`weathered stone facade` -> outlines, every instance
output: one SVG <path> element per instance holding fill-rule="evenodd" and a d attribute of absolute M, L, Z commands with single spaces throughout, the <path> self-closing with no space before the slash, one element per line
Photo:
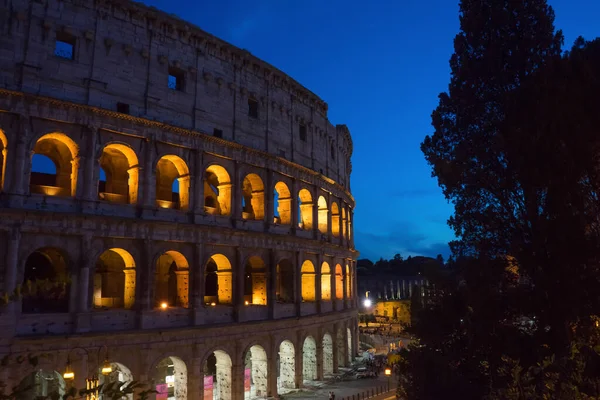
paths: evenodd
<path fill-rule="evenodd" d="M 303 380 L 321 378 L 347 364 L 357 349 L 356 280 L 352 222 L 354 203 L 350 188 L 352 142 L 347 127 L 328 123 L 326 103 L 274 67 L 178 19 L 137 3 L 120 0 L 0 0 L 0 293 L 15 297 L 0 309 L 0 357 L 9 363 L 0 367 L 0 380 L 9 386 L 36 383 L 28 398 L 71 385 L 85 388 L 87 378 L 125 382 L 138 380 L 169 391 L 169 399 L 242 399 L 248 387 L 253 397 L 274 396 L 302 385 Z M 45 159 L 55 170 L 36 170 L 37 159 Z M 105 358 L 113 370 L 105 376 L 97 371 Z M 69 363 L 75 378 L 65 383 L 61 377 Z M 37 355 L 38 366 L 23 360 Z"/>

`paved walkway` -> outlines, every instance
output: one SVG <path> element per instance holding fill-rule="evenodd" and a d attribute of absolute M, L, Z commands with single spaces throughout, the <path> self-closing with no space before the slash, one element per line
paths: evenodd
<path fill-rule="evenodd" d="M 354 379 L 346 381 L 312 382 L 305 382 L 304 389 L 294 393 L 290 393 L 283 396 L 284 400 L 310 400 L 319 399 L 328 400 L 330 391 L 334 391 L 336 400 L 352 400 L 353 394 L 356 400 L 363 400 L 363 393 L 365 399 L 372 393 L 383 392 L 387 390 L 388 380 L 385 376 L 380 376 L 379 378 L 371 379 Z M 387 395 L 372 397 L 373 400 L 380 400 L 395 399 L 395 392 L 389 392 Z M 395 388 L 395 382 L 391 381 L 395 378 L 391 378 L 390 383 Z"/>

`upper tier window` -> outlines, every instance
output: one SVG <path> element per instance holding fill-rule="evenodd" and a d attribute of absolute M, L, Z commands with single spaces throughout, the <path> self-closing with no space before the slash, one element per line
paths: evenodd
<path fill-rule="evenodd" d="M 299 134 L 300 140 L 305 141 L 307 141 L 307 130 L 306 125 L 302 124 L 300 124 L 299 127 Z"/>
<path fill-rule="evenodd" d="M 258 101 L 254 99 L 250 98 L 248 100 L 248 113 L 249 117 L 256 118 L 258 118 Z"/>
<path fill-rule="evenodd" d="M 168 88 L 174 90 L 183 91 L 184 89 L 184 76 L 183 72 L 175 68 L 171 67 L 170 66 L 168 73 Z"/>
<path fill-rule="evenodd" d="M 54 52 L 55 56 L 57 56 L 65 59 L 74 60 L 75 40 L 73 36 L 63 32 L 57 32 Z"/>

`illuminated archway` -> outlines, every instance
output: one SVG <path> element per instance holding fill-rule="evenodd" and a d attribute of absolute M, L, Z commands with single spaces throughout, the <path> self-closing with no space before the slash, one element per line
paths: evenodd
<path fill-rule="evenodd" d="M 304 341 L 303 346 L 303 380 L 306 381 L 316 380 L 317 376 L 317 348 L 316 343 L 313 337 L 307 336 Z"/>
<path fill-rule="evenodd" d="M 315 270 L 314 266 L 311 261 L 307 260 L 302 264 L 301 271 L 301 289 L 302 301 L 307 302 L 312 302 L 316 301 L 315 274 Z"/>
<path fill-rule="evenodd" d="M 267 305 L 267 287 L 266 268 L 262 259 L 256 256 L 252 256 L 246 261 L 244 280 L 244 300 L 246 304 L 263 305 Z"/>
<path fill-rule="evenodd" d="M 68 312 L 69 304 L 70 281 L 68 261 L 64 254 L 61 250 L 54 248 L 40 248 L 29 255 L 25 262 L 22 295 L 22 313 L 45 313 Z"/>
<path fill-rule="evenodd" d="M 347 216 L 346 209 L 343 205 L 342 207 L 342 235 L 344 238 L 348 238 L 347 233 Z"/>
<path fill-rule="evenodd" d="M 135 262 L 130 253 L 125 250 L 118 248 L 112 248 L 103 252 L 99 257 L 96 263 L 94 278 L 93 297 L 93 301 L 94 307 L 101 308 L 124 308 L 129 309 L 134 305 L 135 299 L 136 275 Z"/>
<path fill-rule="evenodd" d="M 157 391 L 156 397 L 165 398 L 176 400 L 187 400 L 187 368 L 185 364 L 180 358 L 171 356 L 165 358 L 156 365 L 154 373 L 154 385 L 153 389 Z"/>
<path fill-rule="evenodd" d="M 216 254 L 211 256 L 205 267 L 205 296 L 204 300 L 206 304 L 232 304 L 232 267 L 227 257 L 221 254 Z"/>
<path fill-rule="evenodd" d="M 299 218 L 298 225 L 301 229 L 306 230 L 312 230 L 313 226 L 313 202 L 311 194 L 307 189 L 301 189 L 298 194 L 299 200 Z"/>
<path fill-rule="evenodd" d="M 264 348 L 258 345 L 254 345 L 245 353 L 244 390 L 244 399 L 262 398 L 266 398 L 268 393 L 268 388 L 267 384 L 268 376 L 268 371 L 267 356 Z"/>
<path fill-rule="evenodd" d="M 30 175 L 30 192 L 40 194 L 55 196 L 74 197 L 76 189 L 79 164 L 79 149 L 75 142 L 67 136 L 61 133 L 51 133 L 43 136 L 37 140 L 33 150 L 34 156 L 43 156 L 48 158 L 55 166 L 55 173 L 42 171 L 38 171 L 34 163 L 36 159 L 32 157 L 32 169 Z"/>
<path fill-rule="evenodd" d="M 0 128 L 0 192 L 4 189 L 5 180 L 6 166 L 8 143 L 6 136 Z"/>
<path fill-rule="evenodd" d="M 279 347 L 278 368 L 278 394 L 283 394 L 289 391 L 285 389 L 292 389 L 296 388 L 295 365 L 295 351 L 293 343 L 288 340 L 283 340 Z"/>
<path fill-rule="evenodd" d="M 17 390 L 20 394 L 19 399 L 33 399 L 60 398 L 66 394 L 66 384 L 59 372 L 40 369 L 25 377 L 18 385 Z"/>
<path fill-rule="evenodd" d="M 252 220 L 262 220 L 264 217 L 264 185 L 262 179 L 257 174 L 251 173 L 244 178 L 242 185 L 242 218 Z"/>
<path fill-rule="evenodd" d="M 332 235 L 335 237 L 339 237 L 340 233 L 340 214 L 338 205 L 336 202 L 332 202 L 331 207 L 331 222 L 332 226 L 331 227 Z"/>
<path fill-rule="evenodd" d="M 335 265 L 335 298 L 338 299 L 343 299 L 344 297 L 344 292 L 343 294 L 344 287 L 343 276 L 343 272 L 342 268 L 340 264 Z"/>
<path fill-rule="evenodd" d="M 154 302 L 156 307 L 162 307 L 164 303 L 171 307 L 182 307 L 187 308 L 189 305 L 189 266 L 186 258 L 180 253 L 176 251 L 167 251 L 158 258 L 156 263 L 155 278 L 155 285 Z"/>
<path fill-rule="evenodd" d="M 318 227 L 319 231 L 323 234 L 328 234 L 328 209 L 327 202 L 324 196 L 319 196 L 318 201 Z"/>
<path fill-rule="evenodd" d="M 294 265 L 287 259 L 283 259 L 277 264 L 276 271 L 277 274 L 276 279 L 276 298 L 278 302 L 285 303 L 292 303 L 295 301 L 294 286 L 295 279 L 294 274 Z"/>
<path fill-rule="evenodd" d="M 327 262 L 323 262 L 321 269 L 321 300 L 325 300 L 328 301 L 332 299 L 331 292 L 331 272 L 329 264 Z"/>
<path fill-rule="evenodd" d="M 323 355 L 323 375 L 329 375 L 333 374 L 333 341 L 329 333 L 325 333 L 323 337 L 322 345 Z"/>
<path fill-rule="evenodd" d="M 189 169 L 184 160 L 177 156 L 173 155 L 165 155 L 158 160 L 156 170 L 156 206 L 163 208 L 170 208 L 184 210 L 188 210 L 190 197 L 189 195 L 190 181 Z"/>
<path fill-rule="evenodd" d="M 100 385 L 114 385 L 122 390 L 128 386 L 133 382 L 133 375 L 129 369 L 122 364 L 115 362 L 111 362 L 110 364 L 112 372 L 106 376 L 101 373 L 101 371 L 98 371 L 98 380 Z M 127 394 L 120 400 L 133 400 L 133 394 Z M 113 400 L 107 397 L 100 393 L 99 400 Z"/>
<path fill-rule="evenodd" d="M 114 203 L 125 204 L 136 204 L 138 200 L 139 172 L 139 164 L 137 155 L 130 147 L 124 144 L 116 143 L 111 143 L 104 147 L 100 160 L 100 166 L 105 176 L 105 180 L 99 179 L 98 192 L 99 199 Z"/>
<path fill-rule="evenodd" d="M 226 352 L 219 350 L 215 350 L 207 359 L 204 366 L 204 400 L 231 400 L 232 396 L 232 362 L 230 357 Z"/>
<path fill-rule="evenodd" d="M 285 183 L 280 181 L 275 184 L 275 188 L 274 199 L 276 205 L 275 210 L 275 222 L 286 225 L 291 225 L 291 220 L 292 200 L 290 191 L 288 187 Z"/>
<path fill-rule="evenodd" d="M 204 187 L 204 204 L 205 212 L 212 215 L 220 215 L 227 216 L 231 214 L 231 182 L 230 177 L 226 169 L 221 166 L 213 164 L 208 167 L 205 172 Z"/>

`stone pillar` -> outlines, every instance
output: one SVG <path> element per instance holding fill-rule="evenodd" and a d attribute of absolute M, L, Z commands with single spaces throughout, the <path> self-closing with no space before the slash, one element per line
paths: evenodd
<path fill-rule="evenodd" d="M 317 190 L 313 190 L 311 194 L 312 198 L 312 222 L 313 238 L 317 240 L 321 239 L 320 238 L 319 223 L 318 215 L 319 217 L 318 202 L 318 195 L 319 191 Z"/>
<path fill-rule="evenodd" d="M 235 258 L 232 260 L 233 286 L 234 321 L 239 322 L 244 310 L 245 305 L 244 302 L 244 277 L 245 265 L 242 265 L 243 261 L 243 257 L 242 250 L 238 247 L 235 252 Z"/>
<path fill-rule="evenodd" d="M 343 230 L 344 224 L 343 213 L 342 209 L 344 205 L 343 201 L 340 200 L 339 205 L 339 211 L 338 209 L 339 216 L 338 220 L 339 228 L 338 242 L 340 246 L 343 246 L 344 242 L 344 228 Z"/>
<path fill-rule="evenodd" d="M 85 234 L 81 240 L 81 248 L 82 250 L 80 268 L 78 272 L 77 284 L 76 286 L 78 290 L 77 297 L 77 315 L 75 323 L 75 329 L 77 333 L 88 332 L 91 328 L 91 321 L 89 316 L 91 301 L 90 284 L 92 280 L 90 271 L 94 269 L 95 260 L 93 259 L 92 242 L 92 236 L 89 234 Z"/>
<path fill-rule="evenodd" d="M 295 360 L 295 378 L 296 388 L 299 388 L 303 386 L 303 339 L 303 333 L 299 328 L 296 332 Z"/>
<path fill-rule="evenodd" d="M 323 369 L 324 362 L 323 339 L 323 332 L 320 327 L 318 330 L 318 336 L 319 337 L 315 338 L 316 344 L 317 372 L 316 375 L 317 375 L 316 380 L 322 381 L 324 378 L 324 367 Z"/>
<path fill-rule="evenodd" d="M 141 261 L 139 266 L 136 265 L 136 292 L 137 296 L 136 301 L 138 312 L 138 328 L 144 328 L 144 318 L 148 311 L 152 309 L 151 300 L 152 286 L 155 275 L 155 267 L 150 265 L 152 258 L 152 240 L 146 239 L 140 243 L 141 254 L 140 259 Z"/>
<path fill-rule="evenodd" d="M 2 292 L 12 296 L 17 286 L 18 266 L 18 258 L 21 236 L 20 225 L 15 225 L 7 234 L 8 238 L 4 276 L 4 286 Z M 16 315 L 16 312 L 20 304 L 20 300 L 10 302 L 5 306 L 4 311 L 7 315 Z M 10 318 L 0 318 L 0 321 L 4 320 L 9 325 L 13 325 L 15 322 L 14 318 L 8 317 Z M 0 326 L 4 325 L 2 322 Z"/>
<path fill-rule="evenodd" d="M 156 183 L 154 177 L 153 165 L 152 148 L 153 141 L 151 138 L 147 138 L 146 142 L 144 144 L 145 149 L 144 153 L 143 166 L 143 174 L 144 176 L 142 185 L 143 187 L 143 196 L 142 205 L 146 208 L 155 208 L 155 195 L 153 189 Z M 134 204 L 137 203 L 132 200 L 129 201 Z M 130 188 L 131 191 L 131 185 Z"/>
<path fill-rule="evenodd" d="M 279 349 L 275 345 L 274 340 L 271 340 L 270 346 L 271 346 L 270 352 L 270 357 L 267 364 L 268 371 L 267 376 L 267 398 L 278 398 L 278 389 L 277 382 L 278 378 L 276 365 L 279 352 Z"/>
<path fill-rule="evenodd" d="M 276 290 L 277 272 L 277 268 L 275 256 L 275 251 L 271 249 L 269 253 L 267 269 L 267 295 L 268 315 L 268 319 L 274 319 L 275 314 L 274 312 L 276 304 Z"/>
<path fill-rule="evenodd" d="M 231 387 L 231 400 L 244 400 L 244 371 L 245 367 L 244 362 L 243 355 L 236 354 L 233 358 L 232 368 Z"/>
<path fill-rule="evenodd" d="M 192 309 L 194 325 L 201 325 L 203 321 L 205 278 L 204 253 L 202 244 L 195 244 L 194 249 L 194 260 L 190 268 L 191 278 L 190 304 Z"/>
<path fill-rule="evenodd" d="M 291 220 L 290 222 L 291 226 L 291 233 L 294 234 L 298 228 L 300 221 L 298 211 L 299 204 L 298 200 L 299 190 L 299 184 L 297 180 L 293 179 L 292 183 L 291 194 L 291 214 L 290 212 Z"/>
<path fill-rule="evenodd" d="M 351 269 L 347 269 L 346 266 L 350 264 L 346 260 L 342 260 L 342 274 L 343 278 L 342 282 L 343 290 L 342 288 L 343 296 L 342 294 L 343 302 L 343 308 L 345 309 L 349 307 L 349 301 L 348 284 L 350 281 L 350 277 L 347 275 L 350 273 Z"/>
<path fill-rule="evenodd" d="M 97 191 L 97 185 L 98 183 L 96 177 L 96 145 L 98 134 L 98 128 L 94 126 L 89 126 L 89 134 L 87 148 L 83 156 L 84 171 L 83 188 L 83 199 L 87 201 L 93 201 L 98 198 Z"/>
<path fill-rule="evenodd" d="M 339 354 L 338 335 L 337 335 L 339 327 L 339 323 L 334 323 L 334 325 L 332 335 L 332 346 L 333 368 L 333 372 L 336 373 L 339 371 L 339 359 L 338 361 Z"/>
<path fill-rule="evenodd" d="M 177 178 L 179 185 L 179 209 L 187 212 L 190 208 L 190 195 L 191 177 L 188 173 L 188 175 L 184 175 Z"/>
<path fill-rule="evenodd" d="M 188 370 L 187 379 L 187 399 L 201 399 L 203 395 L 203 368 L 201 360 L 198 357 L 193 358 Z M 206 400 L 212 400 L 211 398 Z"/>
<path fill-rule="evenodd" d="M 302 276 L 301 269 L 303 261 L 303 251 L 296 251 L 296 257 L 294 271 L 295 271 L 294 276 L 295 281 L 294 282 L 294 295 L 296 310 L 296 316 L 299 317 L 301 316 L 302 292 Z"/>
<path fill-rule="evenodd" d="M 176 278 L 177 282 L 177 298 L 179 305 L 179 307 L 188 308 L 190 303 L 189 302 L 189 293 L 190 295 L 189 287 L 190 289 L 189 282 L 189 269 L 187 270 L 179 270 L 175 271 Z"/>
<path fill-rule="evenodd" d="M 75 156 L 71 161 L 70 187 L 71 189 L 70 196 L 75 198 L 77 194 L 78 190 L 77 191 L 78 185 L 78 177 L 80 162 L 80 158 L 79 156 Z"/>
<path fill-rule="evenodd" d="M 273 173 L 271 170 L 267 170 L 266 175 L 266 183 L 265 187 L 264 198 L 266 210 L 264 218 L 265 224 L 265 230 L 267 230 L 270 225 L 274 223 L 274 207 L 276 206 L 274 203 L 274 191 L 273 177 Z"/>
<path fill-rule="evenodd" d="M 337 284 L 337 278 L 336 263 L 334 258 L 332 261 L 332 265 L 329 267 L 331 268 L 330 279 L 331 296 L 332 308 L 333 310 L 337 310 L 338 289 Z"/>
<path fill-rule="evenodd" d="M 240 167 L 238 162 L 235 162 L 234 167 L 233 181 L 231 183 L 232 188 L 230 188 L 231 192 L 231 200 L 233 204 L 232 209 L 232 216 L 235 221 L 242 219 L 242 182 L 240 178 Z M 219 185 L 219 193 L 221 193 L 221 186 L 223 185 Z M 220 206 L 223 207 L 223 205 Z"/>
<path fill-rule="evenodd" d="M 194 214 L 204 214 L 204 183 L 203 154 L 204 154 L 202 150 L 197 150 L 195 154 L 195 173 L 194 173 L 192 186 L 194 193 L 192 200 L 194 207 Z"/>
<path fill-rule="evenodd" d="M 27 142 L 30 138 L 31 134 L 29 124 L 29 119 L 25 117 L 21 116 L 19 123 L 19 133 L 17 136 L 15 152 L 9 152 L 8 155 L 13 154 L 10 165 L 14 165 L 12 176 L 12 181 L 10 187 L 10 192 L 21 195 L 26 194 L 26 184 L 28 184 L 26 177 L 31 168 L 31 162 L 30 153 L 27 149 Z M 29 165 L 25 166 L 27 161 L 29 161 Z"/>
<path fill-rule="evenodd" d="M 316 312 L 319 314 L 321 312 L 322 294 L 322 289 L 321 285 L 322 281 L 322 271 L 323 257 L 323 253 L 317 253 L 317 264 L 315 267 L 316 270 L 315 285 Z"/>
<path fill-rule="evenodd" d="M 327 240 L 331 243 L 333 239 L 332 228 L 332 211 L 331 213 L 332 206 L 331 197 L 331 193 L 327 193 L 327 204 L 328 208 L 327 213 Z"/>

